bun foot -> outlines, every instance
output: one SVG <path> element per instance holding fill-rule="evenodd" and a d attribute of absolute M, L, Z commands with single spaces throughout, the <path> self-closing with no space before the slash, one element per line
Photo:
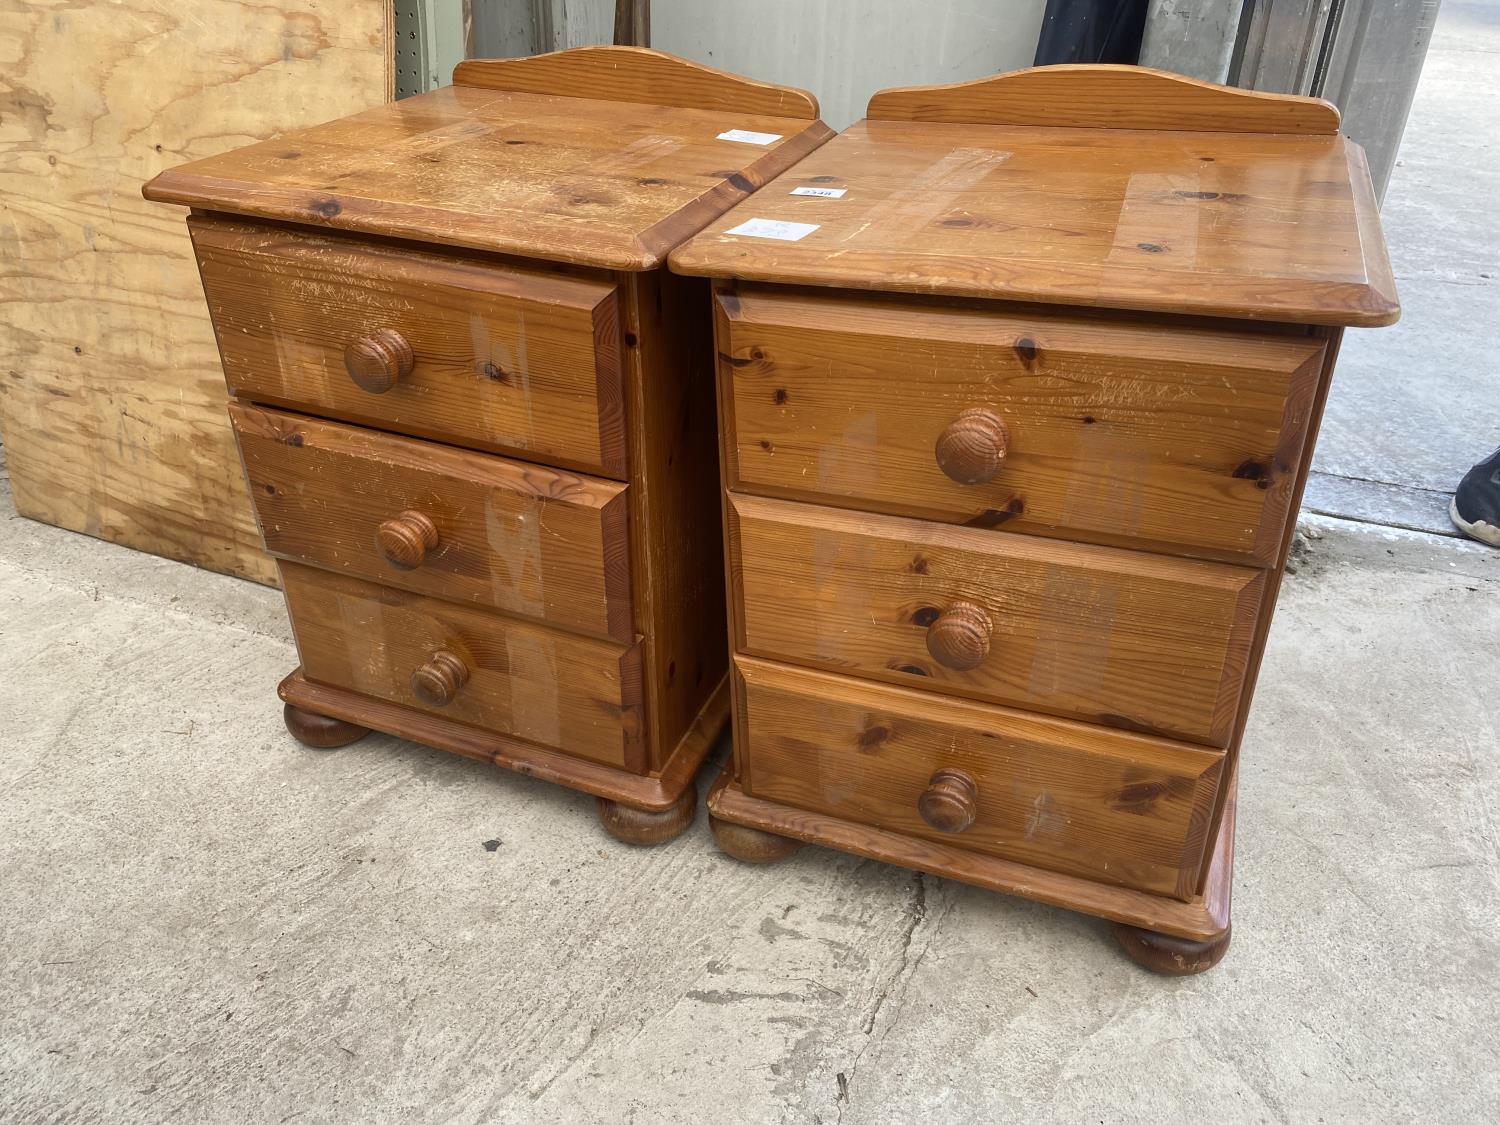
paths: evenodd
<path fill-rule="evenodd" d="M 697 790 L 690 783 L 673 806 L 664 811 L 645 811 L 604 798 L 596 798 L 596 813 L 600 823 L 609 834 L 624 843 L 643 846 L 665 843 L 682 834 L 694 821 L 697 809 Z"/>
<path fill-rule="evenodd" d="M 710 827 L 717 844 L 722 851 L 739 861 L 755 864 L 767 864 L 779 861 L 798 851 L 803 845 L 802 841 L 719 819 L 711 816 Z"/>
<path fill-rule="evenodd" d="M 1130 958 L 1151 971 L 1170 976 L 1187 976 L 1203 972 L 1211 968 L 1221 960 L 1230 945 L 1231 932 L 1229 928 L 1215 938 L 1197 941 L 1135 927 L 1116 922 L 1112 927 L 1113 936 L 1122 949 Z"/>
<path fill-rule="evenodd" d="M 310 748 L 328 750 L 348 745 L 369 734 L 369 728 L 305 710 L 288 703 L 284 706 L 284 721 L 289 732 L 302 744 Z"/>

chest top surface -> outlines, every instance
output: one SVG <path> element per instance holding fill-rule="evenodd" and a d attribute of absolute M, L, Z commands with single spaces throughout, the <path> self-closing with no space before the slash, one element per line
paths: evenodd
<path fill-rule="evenodd" d="M 1400 311 L 1362 150 L 1337 133 L 1338 112 L 1325 102 L 1219 88 L 1137 67 L 1045 67 L 949 87 L 886 91 L 873 97 L 867 117 L 719 219 L 671 255 L 674 270 L 714 277 L 1336 325 L 1382 325 L 1395 321 Z M 753 217 L 812 226 L 794 240 L 731 233 Z M 793 192 L 809 188 L 843 191 L 837 198 Z"/>
<path fill-rule="evenodd" d="M 659 265 L 669 250 L 832 134 L 817 118 L 817 102 L 803 91 L 756 82 L 639 48 L 582 48 L 524 59 L 468 61 L 455 69 L 455 85 L 168 170 L 145 187 L 149 199 L 238 214 L 612 269 L 645 270 Z"/>

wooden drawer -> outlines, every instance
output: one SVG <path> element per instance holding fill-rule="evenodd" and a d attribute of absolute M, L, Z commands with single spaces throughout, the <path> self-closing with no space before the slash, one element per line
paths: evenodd
<path fill-rule="evenodd" d="M 718 335 L 729 485 L 750 491 L 906 514 L 982 528 L 996 527 L 1266 565 L 1275 561 L 1303 448 L 1325 345 L 1322 340 L 1284 330 L 1170 325 L 1119 316 L 1085 316 L 1006 305 L 929 304 L 915 299 L 789 294 L 749 286 L 718 296 Z"/>
<path fill-rule="evenodd" d="M 388 247 L 346 237 L 306 235 L 277 228 L 194 217 L 189 224 L 229 386 L 239 395 L 409 433 L 624 478 L 626 466 L 620 347 L 616 292 L 612 284 L 509 265 Z"/>
<path fill-rule="evenodd" d="M 284 561 L 279 567 L 305 677 L 563 751 L 582 758 L 640 772 L 646 765 L 639 645 L 624 647 Z"/>
<path fill-rule="evenodd" d="M 1266 571 L 1020 535 L 1002 535 L 930 522 L 729 494 L 730 556 L 737 591 L 736 639 L 739 650 L 900 684 L 1076 717 L 1094 723 L 1226 746 L 1231 738 Z"/>
<path fill-rule="evenodd" d="M 1161 740 L 737 657 L 735 663 L 742 716 L 736 746 L 741 785 L 751 796 L 1104 882 L 1185 899 L 1194 893 L 1224 755 Z M 961 770 L 974 785 L 966 805 L 955 784 L 931 785 L 938 770 Z M 940 831 L 924 820 L 921 805 L 953 827 L 957 811 L 968 812 L 973 822 L 957 831 Z"/>
<path fill-rule="evenodd" d="M 490 606 L 509 613 L 629 643 L 635 638 L 631 603 L 626 485 L 254 406 L 231 404 L 229 408 L 267 550 L 277 556 L 311 563 L 423 593 Z"/>

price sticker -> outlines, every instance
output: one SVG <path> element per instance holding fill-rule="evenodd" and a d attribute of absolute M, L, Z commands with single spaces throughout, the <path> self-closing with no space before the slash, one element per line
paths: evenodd
<path fill-rule="evenodd" d="M 739 235 L 787 241 L 798 241 L 819 228 L 819 224 L 814 224 L 757 218 L 753 218 L 725 232 L 731 235 Z"/>
<path fill-rule="evenodd" d="M 717 135 L 717 139 L 732 141 L 762 146 L 770 144 L 782 139 L 782 135 L 739 129 L 731 129 Z"/>

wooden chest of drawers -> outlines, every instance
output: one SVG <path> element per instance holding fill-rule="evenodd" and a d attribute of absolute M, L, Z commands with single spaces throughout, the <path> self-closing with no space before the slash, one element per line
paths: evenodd
<path fill-rule="evenodd" d="M 1337 134 L 1338 112 L 1324 102 L 1234 91 L 1129 67 L 1052 67 L 957 86 L 877 93 L 866 119 L 808 157 L 671 255 L 675 271 L 714 279 L 735 713 L 735 757 L 708 798 L 719 843 L 741 859 L 774 860 L 807 840 L 1104 916 L 1132 957 L 1163 972 L 1199 972 L 1228 947 L 1236 766 L 1248 707 L 1342 326 L 1390 324 L 1398 309 L 1361 151 Z"/>
<path fill-rule="evenodd" d="M 716 472 L 708 285 L 662 269 L 666 252 L 831 136 L 811 97 L 634 48 L 589 48 L 526 59 L 464 62 L 451 87 L 166 172 L 146 187 L 147 197 L 194 208 L 188 220 L 230 390 L 232 418 L 267 550 L 277 557 L 302 666 L 280 685 L 290 731 L 311 746 L 345 745 L 372 727 L 594 793 L 605 828 L 630 842 L 660 842 L 687 828 L 695 809 L 694 774 L 728 716 L 719 494 Z"/>

